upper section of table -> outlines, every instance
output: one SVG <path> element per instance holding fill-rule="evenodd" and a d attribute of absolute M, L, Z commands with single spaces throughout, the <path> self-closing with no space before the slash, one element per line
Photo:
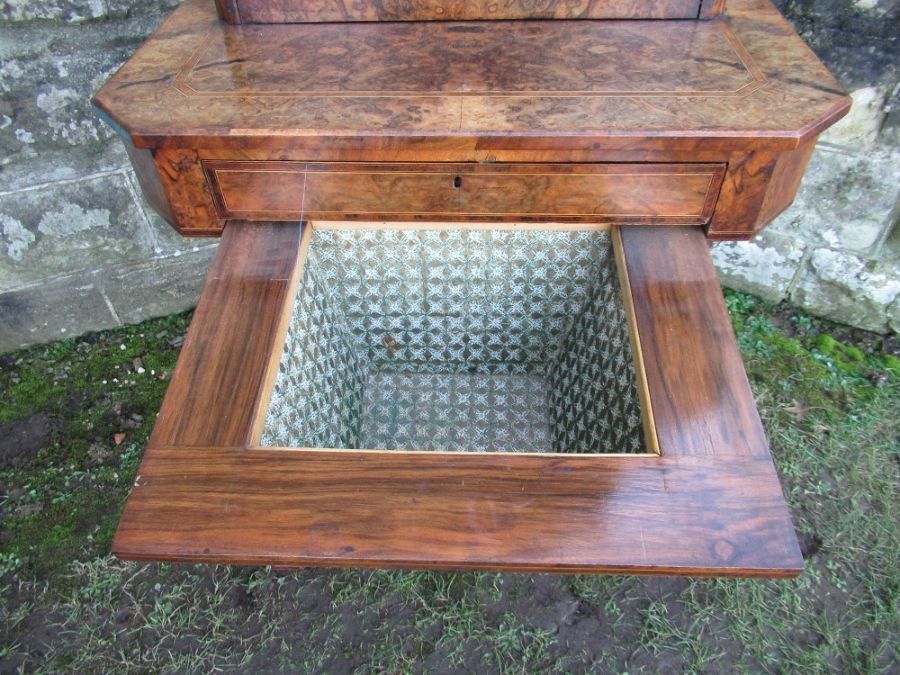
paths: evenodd
<path fill-rule="evenodd" d="M 95 102 L 139 148 L 198 146 L 239 149 L 267 144 L 279 147 L 328 145 L 334 138 L 353 139 L 362 148 L 390 143 L 418 143 L 434 147 L 463 138 L 575 145 L 586 147 L 642 147 L 677 139 L 680 143 L 763 141 L 767 148 L 795 148 L 844 115 L 850 103 L 842 88 L 768 0 L 732 0 L 723 14 L 712 20 L 564 20 L 368 22 L 231 25 L 219 19 L 213 0 L 187 0 L 96 95 Z"/>

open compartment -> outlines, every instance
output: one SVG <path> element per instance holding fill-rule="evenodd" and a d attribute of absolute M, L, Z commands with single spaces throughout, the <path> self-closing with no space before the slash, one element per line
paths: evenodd
<path fill-rule="evenodd" d="M 295 224 L 232 221 L 227 225 L 115 538 L 112 551 L 123 558 L 299 566 L 311 565 L 576 572 L 758 576 L 790 576 L 802 569 L 802 559 L 701 228 L 672 226 L 449 225 Z"/>
<path fill-rule="evenodd" d="M 256 440 L 264 447 L 559 453 L 642 453 L 657 450 L 644 377 L 630 334 L 631 307 L 621 292 L 616 257 L 620 242 L 606 226 L 436 225 L 311 223 L 304 234 L 297 288 L 271 390 L 263 392 L 264 411 Z"/>

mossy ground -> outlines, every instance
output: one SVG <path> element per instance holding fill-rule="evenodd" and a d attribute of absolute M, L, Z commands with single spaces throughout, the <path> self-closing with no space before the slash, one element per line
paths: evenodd
<path fill-rule="evenodd" d="M 108 552 L 122 502 L 127 495 L 175 361 L 190 316 L 180 315 L 118 330 L 60 341 L 23 352 L 0 356 L 0 476 L 4 497 L 0 510 L 4 522 L 0 540 L 5 560 L 18 559 L 20 573 L 48 580 L 54 588 L 66 585 L 70 579 L 66 573 L 73 558 L 87 559 Z"/>
<path fill-rule="evenodd" d="M 727 292 L 726 299 L 798 531 L 808 569 L 796 580 L 770 581 L 333 570 L 274 571 L 270 569 L 124 563 L 107 556 L 111 537 L 159 406 L 189 317 L 182 315 L 0 356 L 0 672 L 28 671 L 51 672 L 206 672 L 215 668 L 268 672 L 897 672 L 900 631 L 900 520 L 898 516 L 900 368 L 895 341 L 819 321 L 786 307 L 774 307 L 750 296 Z"/>

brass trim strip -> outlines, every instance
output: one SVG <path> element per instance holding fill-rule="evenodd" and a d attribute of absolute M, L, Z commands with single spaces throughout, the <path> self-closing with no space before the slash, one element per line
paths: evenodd
<path fill-rule="evenodd" d="M 248 441 L 248 445 L 252 447 L 259 446 L 266 417 L 286 340 L 301 277 L 308 251 L 313 229 L 309 223 L 301 223 L 297 225 L 303 228 L 298 256 L 288 284 L 274 339 L 270 346 L 270 352 L 252 417 L 252 423 Z"/>
<path fill-rule="evenodd" d="M 621 235 L 620 226 L 614 226 L 611 231 L 611 235 L 623 304 L 625 309 L 628 325 L 633 357 L 645 439 L 649 451 L 657 455 L 661 454 L 652 406 L 638 327 L 635 313 L 634 304 Z"/>

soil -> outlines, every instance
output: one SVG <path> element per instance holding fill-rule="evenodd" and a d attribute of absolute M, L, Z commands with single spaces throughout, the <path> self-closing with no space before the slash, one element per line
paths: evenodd
<path fill-rule="evenodd" d="M 54 434 L 62 422 L 62 416 L 43 412 L 37 412 L 26 418 L 13 421 L 4 425 L 0 425 L 0 470 L 8 468 L 18 461 L 26 462 L 49 444 Z"/>

